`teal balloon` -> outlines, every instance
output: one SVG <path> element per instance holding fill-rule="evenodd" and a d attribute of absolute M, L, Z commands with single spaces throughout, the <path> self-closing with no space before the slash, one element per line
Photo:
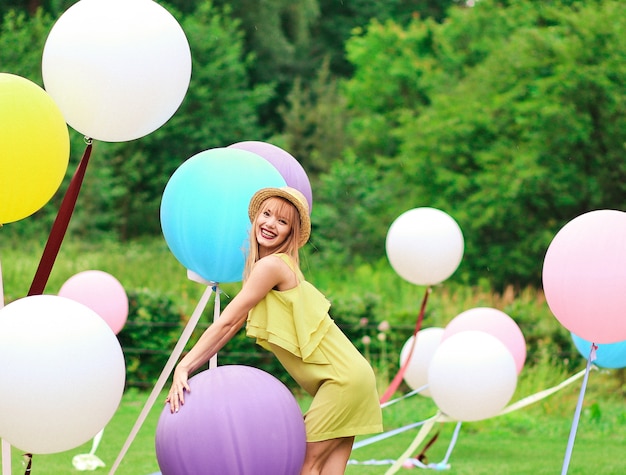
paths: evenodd
<path fill-rule="evenodd" d="M 257 154 L 243 150 L 224 148 L 215 148 L 198 153 L 187 160 L 173 173 L 163 192 L 160 210 L 161 228 L 168 247 L 175 257 L 185 268 L 194 272 L 206 280 L 218 283 L 241 281 L 247 249 L 250 224 L 248 216 L 248 204 L 254 193 L 261 188 L 286 186 L 286 182 L 277 169 Z"/>
<path fill-rule="evenodd" d="M 626 341 L 621 341 L 621 342 L 602 344 L 596 344 L 596 359 L 592 363 L 599 367 L 616 369 L 626 367 Z M 589 358 L 592 343 L 572 333 L 571 334 L 575 346 L 579 352 L 585 359 Z"/>

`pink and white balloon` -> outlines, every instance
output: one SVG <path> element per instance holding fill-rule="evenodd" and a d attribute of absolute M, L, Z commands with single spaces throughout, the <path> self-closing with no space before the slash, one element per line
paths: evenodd
<path fill-rule="evenodd" d="M 424 207 L 409 210 L 402 214 L 393 222 L 388 231 L 386 239 L 386 252 L 391 265 L 402 278 L 416 285 L 434 285 L 440 283 L 450 277 L 457 269 L 462 259 L 464 251 L 464 239 L 460 228 L 454 219 L 444 212 L 434 208 Z"/>
<path fill-rule="evenodd" d="M 96 312 L 109 326 L 115 334 L 119 333 L 125 324 L 129 313 L 129 304 L 126 292 L 121 283 L 112 275 L 99 270 L 88 270 L 76 274 L 68 279 L 62 286 L 58 293 L 59 296 L 66 297 L 81 303 Z"/>
<path fill-rule="evenodd" d="M 432 357 L 428 372 L 429 389 L 433 400 L 442 412 L 457 421 L 476 421 L 496 416 L 509 402 L 515 391 L 517 383 L 517 371 L 512 354 L 498 338 L 485 332 L 472 330 L 460 332 L 442 341 Z"/>
<path fill-rule="evenodd" d="M 125 380 L 125 365 L 122 350 L 115 335 L 101 317 L 84 305 L 67 298 L 50 295 L 34 295 L 17 300 L 0 309 L 0 391 L 2 398 L 0 409 L 0 435 L 10 444 L 29 453 L 41 454 L 58 453 L 78 447 L 91 439 L 106 426 L 118 407 L 123 393 Z"/>
<path fill-rule="evenodd" d="M 477 307 L 464 311 L 458 315 L 446 325 L 445 330 L 442 337 L 442 341 L 457 333 L 469 330 L 483 331 L 497 337 L 509 350 L 513 356 L 518 374 L 520 373 L 524 365 L 526 358 L 526 345 L 523 333 L 515 321 L 508 315 L 504 312 L 494 308 L 484 307 Z"/>
<path fill-rule="evenodd" d="M 428 371 L 431 360 L 441 341 L 444 333 L 444 328 L 431 327 L 420 330 L 416 335 L 409 338 L 402 347 L 400 357 L 400 366 L 402 367 L 411 355 L 404 374 L 404 380 L 411 389 L 416 390 L 423 388 L 418 394 L 423 396 L 430 397 L 431 393 L 427 386 L 428 384 Z M 411 354 L 411 347 L 413 350 Z"/>
<path fill-rule="evenodd" d="M 552 313 L 565 328 L 579 337 L 594 343 L 614 343 L 626 340 L 626 245 L 626 213 L 615 210 L 596 210 L 581 215 L 566 224 L 555 236 L 549 246 L 543 264 L 543 285 L 546 299 Z"/>
<path fill-rule="evenodd" d="M 42 61 L 42 72 L 45 89 L 55 100 L 69 125 L 87 137 L 108 142 L 129 141 L 147 135 L 162 126 L 176 111 L 185 97 L 191 79 L 191 52 L 184 32 L 176 20 L 164 7 L 151 0 L 80 0 L 63 13 L 51 30 L 44 46 Z"/>

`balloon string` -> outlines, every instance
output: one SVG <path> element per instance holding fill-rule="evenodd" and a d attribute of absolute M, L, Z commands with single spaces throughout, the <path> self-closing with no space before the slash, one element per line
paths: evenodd
<path fill-rule="evenodd" d="M 419 421 L 399 428 L 393 429 L 389 431 L 354 443 L 352 449 L 353 450 L 381 441 L 399 434 L 420 426 L 424 424 L 427 421 Z"/>
<path fill-rule="evenodd" d="M 103 436 L 104 428 L 102 428 L 94 438 L 92 443 L 92 447 L 89 453 L 89 455 L 94 455 L 96 451 Z"/>
<path fill-rule="evenodd" d="M 30 475 L 31 471 L 32 463 L 32 454 L 28 453 L 24 454 L 24 456 L 27 461 L 27 467 L 26 465 L 25 475 Z"/>
<path fill-rule="evenodd" d="M 430 285 L 426 290 L 422 301 L 420 310 L 414 331 L 412 343 L 407 357 L 401 366 L 398 372 L 393 379 L 391 383 L 381 398 L 379 403 L 383 404 L 387 402 L 396 391 L 403 379 L 407 368 L 411 360 L 416 344 L 417 340 L 416 336 L 421 327 L 425 312 L 428 297 L 431 291 Z"/>
<path fill-rule="evenodd" d="M 4 305 L 4 292 L 3 281 L 2 272 L 1 259 L 0 261 L 0 309 L 2 309 Z"/>
<path fill-rule="evenodd" d="M 91 153 L 92 147 L 92 139 L 86 138 L 87 147 L 65 194 L 54 222 L 38 267 L 29 291 L 27 295 L 40 295 L 43 293 L 69 224 L 85 174 Z"/>
<path fill-rule="evenodd" d="M 456 425 L 449 445 L 443 460 L 438 465 L 447 466 L 450 457 L 453 449 L 457 441 L 460 430 L 462 425 L 462 421 L 458 421 Z"/>
<path fill-rule="evenodd" d="M 1 441 L 2 449 L 2 475 L 11 475 L 11 446 L 6 440 L 2 439 Z"/>
<path fill-rule="evenodd" d="M 409 397 L 411 397 L 427 389 L 428 389 L 428 384 L 426 384 L 410 392 L 395 399 L 390 400 L 380 405 L 381 409 L 392 405 L 405 399 Z"/>
<path fill-rule="evenodd" d="M 214 288 L 215 293 L 214 306 L 214 322 L 219 318 L 221 309 L 220 302 L 220 290 L 218 284 Z M 218 363 L 218 357 L 217 353 L 212 357 L 210 358 L 209 363 L 209 369 L 213 369 L 217 367 Z"/>
<path fill-rule="evenodd" d="M 581 388 L 569 437 L 563 464 L 561 475 L 566 475 L 568 470 L 572 453 L 580 416 L 582 410 L 583 400 L 587 385 L 589 372 L 592 366 L 592 362 L 596 359 L 596 349 L 599 347 L 594 343 L 592 343 Z"/>
<path fill-rule="evenodd" d="M 1 438 L 2 464 L 2 475 L 11 475 L 11 447 L 9 443 L 5 440 Z M 4 293 L 1 262 L 0 263 L 0 309 L 4 308 Z"/>
<path fill-rule="evenodd" d="M 424 446 L 420 452 L 415 458 L 421 462 L 425 464 L 427 464 L 428 463 L 426 455 L 427 450 L 438 440 L 440 432 L 440 430 L 438 430 L 435 434 Z"/>
<path fill-rule="evenodd" d="M 504 415 L 517 410 L 524 408 L 545 398 L 563 389 L 582 377 L 587 372 L 583 370 L 555 386 L 526 397 L 507 407 L 493 417 Z M 447 468 L 448 462 L 454 447 L 458 438 L 462 423 L 449 418 L 441 413 L 437 419 L 440 422 L 456 422 L 456 425 L 453 436 L 445 456 L 441 462 L 427 466 L 424 465 L 414 459 L 411 460 L 415 465 L 424 468 L 432 468 L 443 469 Z M 431 419 L 410 424 L 354 443 L 352 448 L 353 450 L 376 443 L 412 429 L 423 425 Z M 373 461 L 363 462 L 366 464 L 384 464 L 388 463 L 392 464 L 396 462 L 394 459 L 390 461 Z M 350 460 L 349 463 L 354 464 L 362 463 L 355 460 Z M 593 365 L 591 369 L 597 368 Z"/>
<path fill-rule="evenodd" d="M 409 458 L 411 454 L 415 452 L 419 446 L 431 430 L 436 422 L 440 421 L 441 412 L 431 418 L 424 421 L 424 423 L 415 438 L 404 452 L 385 473 L 385 475 L 393 475 L 401 468 L 405 460 Z"/>
<path fill-rule="evenodd" d="M 113 465 L 108 475 L 114 474 L 154 404 L 165 384 L 177 361 L 182 353 L 196 326 L 203 311 L 208 303 L 210 296 L 217 287 L 207 286 L 207 287 L 185 327 L 176 345 L 164 367 L 154 387 L 124 445 Z"/>

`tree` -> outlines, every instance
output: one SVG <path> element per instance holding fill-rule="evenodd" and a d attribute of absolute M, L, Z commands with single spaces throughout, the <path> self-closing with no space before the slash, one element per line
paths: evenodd
<path fill-rule="evenodd" d="M 391 20 L 383 24 L 375 20 L 370 23 L 367 30 L 356 29 L 354 36 L 346 46 L 347 56 L 356 67 L 353 76 L 344 83 L 344 91 L 352 118 L 349 126 L 357 155 L 373 163 L 376 157 L 388 157 L 397 154 L 398 141 L 392 134 L 406 114 L 416 114 L 429 104 L 430 91 L 440 74 L 432 52 L 432 35 L 436 25 L 430 20 L 420 21 L 416 20 L 404 29 Z"/>
<path fill-rule="evenodd" d="M 244 0 L 232 1 L 216 0 L 215 5 L 227 5 L 232 8 L 234 18 L 240 19 L 245 36 L 246 51 L 254 54 L 257 60 L 253 70 L 253 82 L 264 82 L 274 81 L 280 84 L 290 84 L 295 76 L 308 75 L 314 70 L 306 57 L 301 56 L 309 47 L 311 27 L 318 19 L 319 11 L 317 0 L 308 0 L 297 2 L 286 0 Z"/>
<path fill-rule="evenodd" d="M 509 283 L 540 285 L 542 259 L 553 235 L 569 220 L 586 211 L 603 207 L 621 209 L 625 207 L 623 145 L 626 141 L 625 82 L 626 49 L 619 33 L 624 27 L 626 9 L 621 2 L 605 0 L 583 4 L 568 2 L 515 2 L 508 5 L 482 0 L 475 8 L 453 9 L 444 25 L 419 20 L 403 29 L 392 23 L 373 23 L 368 30 L 350 41 L 347 48 L 356 71 L 346 86 L 351 112 L 357 116 L 349 129 L 363 154 L 369 149 L 378 155 L 373 161 L 380 169 L 377 189 L 394 189 L 388 208 L 380 217 L 381 224 L 411 207 L 433 206 L 453 215 L 465 233 L 466 253 L 457 277 L 475 281 L 483 276 L 499 287 Z M 364 100 L 365 91 L 370 91 L 372 101 Z"/>
<path fill-rule="evenodd" d="M 287 105 L 279 107 L 284 127 L 284 131 L 276 140 L 298 160 L 306 171 L 310 179 L 315 180 L 320 174 L 329 170 L 332 163 L 339 159 L 346 145 L 346 135 L 345 130 L 347 119 L 345 108 L 345 100 L 340 93 L 337 79 L 332 76 L 329 69 L 329 62 L 325 61 L 312 83 L 308 87 L 302 84 L 302 80 L 296 79 L 293 89 L 287 97 Z"/>
<path fill-rule="evenodd" d="M 443 20 L 449 7 L 454 4 L 456 0 L 388 0 L 384 2 L 373 0 L 358 0 L 338 2 L 334 0 L 320 0 L 320 20 L 314 25 L 314 36 L 317 40 L 312 46 L 312 53 L 324 57 L 329 56 L 331 63 L 331 71 L 341 77 L 348 77 L 352 75 L 354 62 L 348 60 L 345 54 L 345 46 L 347 42 L 353 35 L 353 30 L 365 28 L 373 19 L 383 24 L 390 20 L 401 26 L 406 26 L 415 18 Z"/>
<path fill-rule="evenodd" d="M 386 186 L 379 178 L 379 169 L 347 151 L 343 159 L 333 162 L 329 171 L 321 175 L 317 188 L 319 199 L 315 202 L 312 222 L 314 229 L 312 246 L 322 259 L 330 265 L 342 267 L 384 255 L 384 242 L 386 229 L 392 222 L 385 217 L 390 197 L 394 194 L 395 190 Z"/>
<path fill-rule="evenodd" d="M 26 78 L 43 87 L 41 68 L 41 60 L 46 39 L 53 23 L 51 16 L 40 10 L 31 18 L 23 11 L 12 10 L 3 16 L 0 28 L 0 70 Z"/>

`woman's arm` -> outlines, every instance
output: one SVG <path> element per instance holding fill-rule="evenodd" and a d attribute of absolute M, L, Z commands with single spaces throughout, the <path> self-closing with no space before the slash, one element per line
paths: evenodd
<path fill-rule="evenodd" d="M 177 412 L 180 405 L 184 404 L 184 391 L 191 391 L 188 382 L 189 375 L 198 369 L 220 350 L 241 328 L 246 320 L 249 311 L 273 289 L 278 287 L 291 277 L 292 272 L 286 264 L 277 256 L 267 256 L 257 262 L 241 290 L 224 310 L 218 319 L 207 328 L 198 341 L 175 368 L 172 386 L 166 401 L 170 403 L 171 412 Z"/>

